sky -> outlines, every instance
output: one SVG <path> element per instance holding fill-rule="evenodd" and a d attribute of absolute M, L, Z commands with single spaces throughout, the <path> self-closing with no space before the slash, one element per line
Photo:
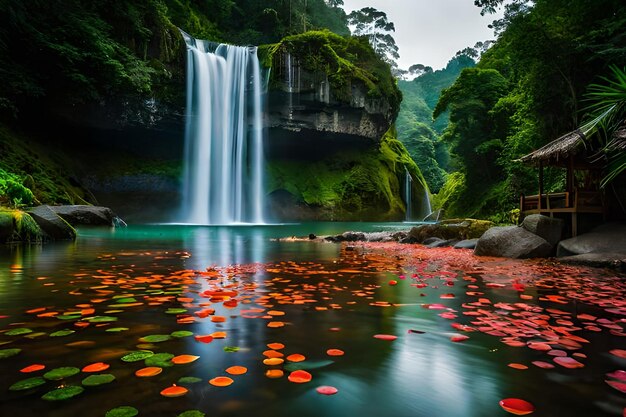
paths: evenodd
<path fill-rule="evenodd" d="M 486 27 L 499 16 L 495 15 L 480 16 L 480 8 L 473 5 L 473 0 L 344 0 L 344 9 L 348 15 L 353 10 L 365 7 L 372 7 L 386 13 L 389 21 L 394 23 L 396 31 L 392 34 L 399 48 L 400 59 L 397 61 L 400 68 L 405 69 L 414 64 L 423 64 L 436 70 L 445 67 L 448 61 L 454 56 L 456 52 L 474 44 L 479 41 L 494 39 L 493 30 Z"/>

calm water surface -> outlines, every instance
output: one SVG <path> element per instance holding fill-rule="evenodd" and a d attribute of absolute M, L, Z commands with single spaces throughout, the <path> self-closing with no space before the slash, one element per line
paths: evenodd
<path fill-rule="evenodd" d="M 448 249 L 426 250 L 411 245 L 400 249 L 389 245 L 344 245 L 309 242 L 277 242 L 271 238 L 314 233 L 321 235 L 351 230 L 371 231 L 407 229 L 407 224 L 310 224 L 249 227 L 137 226 L 116 230 L 82 229 L 76 242 L 0 249 L 0 349 L 21 348 L 18 355 L 0 361 L 0 411 L 3 416 L 104 416 L 107 410 L 124 405 L 138 408 L 140 416 L 176 416 L 187 410 L 199 410 L 209 416 L 315 416 L 474 417 L 510 415 L 497 404 L 502 398 L 522 398 L 534 404 L 536 416 L 621 416 L 626 405 L 626 395 L 605 383 L 606 373 L 626 368 L 626 361 L 609 351 L 626 348 L 623 332 L 626 303 L 623 278 L 611 272 L 518 261 L 475 260 L 469 252 Z M 116 379 L 108 384 L 88 388 L 76 398 L 49 403 L 40 397 L 60 386 L 79 385 L 88 374 L 81 373 L 28 390 L 10 391 L 12 384 L 59 367 L 82 367 L 95 362 L 105 362 Z M 158 353 L 199 355 L 195 362 L 165 367 L 157 377 L 138 378 L 133 373 L 146 366 L 143 361 L 128 363 L 119 358 L 142 348 Z M 524 346 L 528 341 L 547 341 L 557 350 L 579 361 L 585 367 L 543 369 L 532 364 L 533 360 L 553 363 L 553 356 Z M 262 362 L 269 343 L 282 343 L 285 356 L 296 353 L 306 356 L 305 362 L 268 366 Z M 247 374 L 230 376 L 235 381 L 229 387 L 216 387 L 207 382 L 235 364 L 248 368 Z M 167 399 L 159 393 L 189 375 L 202 381 L 184 385 L 190 390 L 185 396 Z M 166 335 L 186 329 L 195 335 L 151 344 L 139 339 L 151 335 Z M 313 381 L 297 385 L 286 379 L 295 365 L 311 372 Z M 236 291 L 237 306 L 215 297 L 215 290 Z M 225 338 L 202 344 L 194 336 L 225 332 Z M 334 396 L 322 396 L 314 389 L 322 385 L 334 386 L 340 391 Z M 520 334 L 498 334 L 504 322 L 521 327 Z M 25 374 L 19 370 L 31 364 L 43 364 L 47 369 Z M 286 375 L 275 380 L 265 376 L 268 369 L 283 369 Z M 471 326 L 472 333 L 453 329 L 452 322 Z M 449 339 L 458 334 L 469 335 L 469 339 L 455 344 Z M 376 333 L 399 336 L 393 341 L 375 339 Z M 327 356 L 327 349 L 343 349 L 345 356 Z M 5 333 L 24 327 L 32 332 L 12 336 Z M 577 343 L 562 339 L 571 333 L 585 340 Z M 502 342 L 508 338 L 525 342 L 513 347 Z M 50 336 L 65 328 L 75 332 L 65 336 Z M 511 369 L 510 362 L 526 365 L 528 369 Z M 93 317 L 112 317 L 112 321 L 88 321 Z M 267 327 L 270 322 L 284 323 L 282 327 Z M 223 316 L 224 322 L 213 322 L 212 316 Z M 542 285 L 531 285 L 538 278 Z"/>

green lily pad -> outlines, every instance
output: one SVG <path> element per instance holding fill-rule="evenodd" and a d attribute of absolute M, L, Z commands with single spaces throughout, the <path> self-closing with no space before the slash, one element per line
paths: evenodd
<path fill-rule="evenodd" d="M 4 349 L 0 350 L 0 359 L 3 359 L 11 357 L 16 355 L 20 353 L 21 351 L 21 349 L 17 348 L 13 348 L 11 349 Z"/>
<path fill-rule="evenodd" d="M 188 310 L 184 308 L 169 308 L 164 312 L 167 314 L 183 314 L 187 312 Z"/>
<path fill-rule="evenodd" d="M 28 334 L 33 332 L 34 331 L 28 328 L 16 328 L 6 332 L 5 335 L 12 336 L 16 336 L 21 335 Z"/>
<path fill-rule="evenodd" d="M 196 410 L 189 410 L 179 414 L 177 417 L 204 417 L 207 415 L 206 414 L 200 411 Z"/>
<path fill-rule="evenodd" d="M 335 362 L 331 360 L 320 360 L 318 361 L 305 361 L 297 363 L 290 363 L 284 366 L 284 369 L 291 372 L 298 370 L 307 370 L 316 369 L 328 366 Z"/>
<path fill-rule="evenodd" d="M 107 332 L 115 333 L 119 332 L 128 331 L 129 329 L 130 328 L 122 327 L 114 327 L 116 328 L 111 328 L 104 330 Z"/>
<path fill-rule="evenodd" d="M 188 376 L 186 377 L 181 377 L 177 382 L 177 384 L 182 385 L 189 385 L 197 383 L 204 381 L 200 378 Z"/>
<path fill-rule="evenodd" d="M 85 320 L 91 323 L 99 323 L 114 322 L 118 320 L 118 318 L 113 316 L 95 316 Z"/>
<path fill-rule="evenodd" d="M 82 380 L 82 386 L 96 386 L 110 383 L 115 380 L 115 376 L 111 374 L 99 374 L 95 375 L 91 375 Z"/>
<path fill-rule="evenodd" d="M 10 386 L 9 389 L 11 391 L 15 391 L 26 390 L 37 387 L 46 383 L 45 379 L 41 377 L 34 377 L 26 379 L 17 382 Z"/>
<path fill-rule="evenodd" d="M 174 364 L 170 361 L 175 355 L 168 353 L 158 353 L 150 357 L 145 360 L 145 366 L 152 366 L 164 368 L 173 366 Z"/>
<path fill-rule="evenodd" d="M 43 375 L 44 378 L 50 380 L 61 380 L 72 376 L 79 373 L 81 369 L 74 367 L 61 367 L 50 370 Z"/>
<path fill-rule="evenodd" d="M 194 333 L 190 331 L 182 330 L 180 331 L 175 331 L 170 334 L 172 337 L 179 338 L 189 337 L 193 335 Z"/>
<path fill-rule="evenodd" d="M 64 329 L 65 330 L 61 330 L 51 333 L 50 336 L 53 337 L 60 337 L 69 335 L 75 333 L 75 331 L 74 330 Z"/>
<path fill-rule="evenodd" d="M 80 394 L 84 391 L 84 388 L 79 386 L 65 386 L 67 387 L 60 388 L 49 392 L 43 395 L 41 398 L 48 401 L 56 401 L 65 400 L 71 398 Z"/>
<path fill-rule="evenodd" d="M 142 350 L 140 351 L 135 351 L 127 354 L 122 357 L 121 360 L 125 362 L 135 362 L 147 359 L 154 355 L 154 352 L 147 350 Z"/>
<path fill-rule="evenodd" d="M 105 417 L 132 417 L 136 416 L 140 413 L 139 412 L 136 408 L 129 406 L 121 406 L 112 409 L 106 412 Z"/>
<path fill-rule="evenodd" d="M 158 343 L 163 342 L 168 340 L 172 340 L 170 335 L 156 334 L 155 335 L 151 335 L 145 336 L 139 339 L 140 342 L 147 343 Z"/>
<path fill-rule="evenodd" d="M 60 320 L 68 320 L 66 321 L 73 320 L 77 320 L 81 318 L 82 316 L 79 314 L 73 314 L 71 315 L 57 315 L 56 318 Z"/>
<path fill-rule="evenodd" d="M 115 302 L 119 304 L 125 304 L 132 303 L 136 303 L 137 301 L 135 298 L 131 297 L 127 297 L 125 298 L 121 298 L 115 299 Z"/>
<path fill-rule="evenodd" d="M 31 333 L 24 336 L 25 337 L 29 339 L 34 339 L 38 337 L 41 337 L 47 335 L 47 333 L 43 332 L 37 332 L 35 333 Z"/>
<path fill-rule="evenodd" d="M 224 352 L 232 353 L 237 352 L 241 349 L 240 348 L 235 346 L 227 346 L 223 348 Z"/>

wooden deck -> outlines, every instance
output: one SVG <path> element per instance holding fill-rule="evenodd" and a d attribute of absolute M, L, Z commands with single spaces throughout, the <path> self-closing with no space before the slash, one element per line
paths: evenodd
<path fill-rule="evenodd" d="M 541 214 L 553 217 L 558 213 L 569 213 L 571 216 L 572 230 L 572 236 L 577 236 L 577 214 L 587 213 L 605 214 L 605 208 L 602 194 L 598 191 L 575 190 L 574 192 L 564 192 L 527 196 L 522 195 L 520 198 L 520 209 L 522 218 L 531 214 Z"/>

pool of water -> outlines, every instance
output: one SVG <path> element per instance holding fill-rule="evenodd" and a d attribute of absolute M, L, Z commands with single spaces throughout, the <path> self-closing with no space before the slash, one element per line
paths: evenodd
<path fill-rule="evenodd" d="M 475 258 L 469 250 L 426 249 L 418 245 L 374 244 L 344 244 L 276 241 L 276 237 L 337 233 L 348 230 L 373 231 L 407 229 L 407 224 L 320 223 L 261 226 L 214 227 L 163 225 L 132 226 L 126 229 L 80 229 L 77 241 L 40 246 L 3 248 L 0 254 L 0 350 L 19 349 L 15 355 L 0 360 L 0 409 L 5 416 L 104 416 L 108 410 L 121 406 L 135 407 L 140 415 L 173 416 L 194 409 L 211 416 L 352 416 L 475 417 L 509 415 L 498 403 L 504 398 L 520 398 L 533 404 L 537 416 L 621 416 L 626 406 L 626 394 L 620 391 L 623 374 L 615 371 L 626 369 L 624 328 L 626 315 L 625 278 L 613 272 L 541 262 Z M 40 397 L 62 387 L 81 386 L 90 373 L 82 372 L 60 379 L 37 379 L 39 386 L 16 391 L 16 383 L 60 367 L 83 368 L 98 361 L 110 366 L 94 374 L 112 374 L 115 378 L 111 383 L 87 387 L 75 398 L 48 402 Z M 163 371 L 153 377 L 137 377 L 134 372 L 153 364 L 144 361 L 128 362 L 121 358 L 139 349 L 169 355 L 157 364 Z M 281 360 L 299 353 L 305 361 L 268 365 L 263 360 L 282 354 Z M 293 383 L 287 377 L 299 367 L 313 376 L 311 382 Z M 184 396 L 168 398 L 160 392 L 174 384 L 189 390 Z M 200 357 L 191 363 L 173 364 L 169 356 L 192 355 Z M 231 378 L 233 384 L 223 387 L 209 383 L 219 375 Z M 316 387 L 333 386 L 339 391 L 333 396 L 320 395 Z M 243 375 L 231 375 L 225 370 L 233 365 L 248 368 Z M 34 363 L 46 366 L 41 371 L 21 372 Z M 267 371 L 283 371 L 283 377 L 270 378 Z M 342 356 L 328 355 L 329 348 L 344 351 Z M 396 336 L 396 340 L 382 340 L 375 335 Z M 185 377 L 198 378 L 195 383 L 180 379 Z"/>

